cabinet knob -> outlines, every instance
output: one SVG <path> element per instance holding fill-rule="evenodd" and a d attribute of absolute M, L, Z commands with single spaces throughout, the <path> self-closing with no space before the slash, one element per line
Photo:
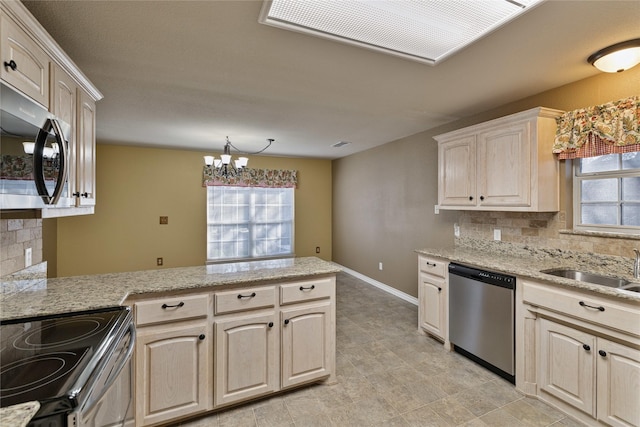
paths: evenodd
<path fill-rule="evenodd" d="M 583 344 L 583 348 L 585 351 L 589 351 L 591 350 L 589 345 L 587 344 Z"/>
<path fill-rule="evenodd" d="M 86 192 L 85 192 L 80 195 L 85 198 L 89 197 L 88 196 L 88 193 Z"/>
<path fill-rule="evenodd" d="M 205 334 L 200 334 L 198 338 L 200 340 L 204 340 L 205 338 Z"/>
<path fill-rule="evenodd" d="M 14 71 L 17 69 L 17 65 L 15 61 L 13 60 L 8 61 L 10 62 L 5 61 L 4 64 L 5 68 L 9 68 Z"/>
<path fill-rule="evenodd" d="M 291 322 L 290 321 L 289 319 L 285 319 L 284 322 L 285 325 L 287 325 Z"/>
<path fill-rule="evenodd" d="M 80 193 L 79 192 L 75 192 L 71 194 L 73 195 L 72 196 L 76 197 L 80 197 Z"/>
<path fill-rule="evenodd" d="M 273 322 L 269 322 L 268 325 L 269 328 L 271 328 L 275 325 L 274 324 Z"/>
<path fill-rule="evenodd" d="M 469 200 L 472 201 L 473 200 L 473 196 L 469 196 Z"/>
<path fill-rule="evenodd" d="M 442 288 L 440 287 L 437 288 L 439 293 L 440 292 L 442 291 Z"/>
<path fill-rule="evenodd" d="M 598 352 L 600 356 L 604 357 L 608 356 L 607 355 L 606 351 L 602 350 L 599 350 Z"/>
<path fill-rule="evenodd" d="M 484 196 L 480 196 L 480 200 L 483 201 L 484 200 Z"/>

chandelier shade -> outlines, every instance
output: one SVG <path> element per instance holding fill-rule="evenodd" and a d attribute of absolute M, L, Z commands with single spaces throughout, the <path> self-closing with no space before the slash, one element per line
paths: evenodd
<path fill-rule="evenodd" d="M 219 159 L 209 155 L 204 155 L 205 168 L 209 168 L 218 175 L 227 177 L 230 176 L 236 176 L 242 173 L 243 169 L 248 165 L 248 157 L 241 156 L 232 161 L 231 149 L 232 148 L 242 154 L 248 155 L 261 153 L 267 149 L 275 140 L 273 139 L 267 139 L 268 144 L 260 150 L 255 152 L 242 152 L 230 142 L 229 138 L 227 135 L 223 151 Z"/>

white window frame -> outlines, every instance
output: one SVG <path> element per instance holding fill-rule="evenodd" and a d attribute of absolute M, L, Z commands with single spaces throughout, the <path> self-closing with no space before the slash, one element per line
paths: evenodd
<path fill-rule="evenodd" d="M 253 237 L 249 239 L 250 244 L 249 257 L 210 258 L 210 238 L 209 233 L 211 225 L 231 224 L 242 224 L 240 223 L 210 222 L 211 215 L 209 210 L 213 207 L 213 202 L 209 199 L 214 189 L 239 188 L 232 186 L 213 186 L 207 187 L 206 196 L 206 204 L 207 208 L 206 217 L 206 243 L 207 263 L 209 264 L 239 261 L 245 261 L 271 259 L 288 258 L 295 256 L 295 188 L 284 188 L 291 191 L 291 221 L 258 221 L 252 215 L 254 211 L 253 207 L 256 196 L 252 191 L 250 203 L 251 207 L 247 224 L 249 233 L 252 233 L 253 226 L 261 224 L 273 224 L 277 223 L 290 222 L 291 226 L 291 251 L 287 253 L 272 254 L 264 256 L 255 256 L 256 241 Z M 241 187 L 246 189 L 264 191 L 266 188 L 258 187 Z M 284 190 L 281 187 L 276 190 Z"/>
<path fill-rule="evenodd" d="M 640 177 L 640 169 L 632 169 L 602 172 L 584 173 L 580 172 L 580 158 L 573 159 L 573 227 L 575 231 L 584 231 L 612 233 L 635 235 L 640 235 L 640 227 L 635 226 L 582 224 L 581 210 L 582 202 L 581 185 L 583 181 L 591 179 L 602 179 L 613 178 L 617 179 L 631 177 Z M 619 185 L 618 204 L 622 204 Z M 620 217 L 620 209 L 618 213 Z"/>

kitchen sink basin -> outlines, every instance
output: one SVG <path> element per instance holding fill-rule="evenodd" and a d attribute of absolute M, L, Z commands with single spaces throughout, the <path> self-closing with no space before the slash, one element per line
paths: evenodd
<path fill-rule="evenodd" d="M 557 268 L 559 269 L 555 269 L 543 270 L 540 272 L 574 280 L 591 283 L 614 288 L 618 288 L 631 291 L 640 292 L 640 283 L 632 283 L 627 280 L 613 277 L 604 276 L 572 269 Z"/>

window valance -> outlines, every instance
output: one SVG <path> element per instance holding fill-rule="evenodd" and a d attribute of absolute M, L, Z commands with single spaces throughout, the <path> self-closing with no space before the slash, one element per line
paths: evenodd
<path fill-rule="evenodd" d="M 237 176 L 225 176 L 219 173 L 219 169 L 205 166 L 203 169 L 203 186 L 231 186 L 254 187 L 281 188 L 297 188 L 297 170 L 252 169 L 246 168 Z"/>
<path fill-rule="evenodd" d="M 558 159 L 567 159 L 591 157 L 609 154 L 640 151 L 640 97 L 636 96 L 604 104 L 568 112 L 557 118 L 557 129 L 553 153 L 559 154 Z"/>

